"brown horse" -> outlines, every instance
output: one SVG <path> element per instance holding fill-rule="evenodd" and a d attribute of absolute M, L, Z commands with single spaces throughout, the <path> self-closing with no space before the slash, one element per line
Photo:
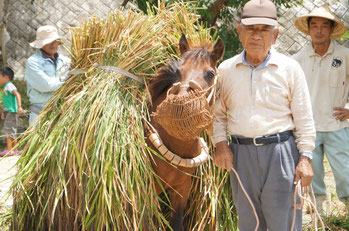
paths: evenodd
<path fill-rule="evenodd" d="M 165 156 L 170 153 L 169 161 L 162 159 L 155 155 L 152 155 L 152 165 L 157 175 L 162 182 L 163 188 L 168 191 L 173 212 L 170 224 L 173 230 L 184 230 L 183 223 L 184 210 L 188 199 L 191 185 L 191 176 L 195 170 L 195 164 L 203 158 L 198 155 L 203 152 L 204 146 L 199 138 L 199 133 L 212 124 L 212 113 L 203 107 L 200 113 L 205 115 L 196 115 L 197 111 L 191 111 L 190 107 L 198 108 L 197 105 L 202 105 L 207 104 L 206 106 L 213 104 L 214 98 L 213 94 L 215 89 L 216 71 L 217 61 L 222 57 L 224 50 L 224 45 L 222 39 L 218 40 L 212 49 L 208 45 L 190 48 L 186 38 L 183 34 L 179 44 L 181 55 L 181 60 L 172 62 L 160 70 L 149 86 L 151 98 L 150 111 L 152 114 L 150 123 L 152 128 L 146 131 L 148 139 L 147 142 L 152 149 Z M 180 108 L 175 110 L 175 116 L 171 118 L 156 118 L 167 112 L 171 115 L 172 107 L 160 110 L 165 101 L 172 97 L 174 104 L 178 103 Z M 175 98 L 186 99 L 191 102 L 192 98 L 202 98 L 201 95 L 205 98 L 198 103 L 193 99 L 194 103 L 181 107 L 183 103 Z M 156 131 L 160 143 L 157 145 L 150 141 L 151 130 Z M 183 117 L 189 115 L 190 127 L 184 128 L 189 123 L 179 120 Z M 161 186 L 157 182 L 155 188 L 157 195 L 162 192 Z M 200 118 L 207 123 L 201 127 L 200 121 L 196 124 L 194 120 L 200 120 Z M 182 126 L 184 130 L 176 131 L 176 127 Z M 186 133 L 193 128 L 195 133 Z M 176 124 L 177 118 L 179 122 Z"/>

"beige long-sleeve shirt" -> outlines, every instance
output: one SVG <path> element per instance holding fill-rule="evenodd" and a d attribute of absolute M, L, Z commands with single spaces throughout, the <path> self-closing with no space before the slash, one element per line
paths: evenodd
<path fill-rule="evenodd" d="M 316 130 L 325 132 L 338 130 L 349 126 L 349 120 L 342 121 L 336 120 L 333 114 L 334 112 L 333 107 L 344 107 L 347 102 L 349 91 L 349 49 L 339 45 L 332 41 L 326 54 L 322 56 L 316 54 L 311 44 L 308 45 L 292 57 L 299 62 L 305 74 L 308 85 L 311 98 L 315 123 Z"/>
<path fill-rule="evenodd" d="M 215 114 L 214 121 L 213 141 L 216 143 L 223 141 L 227 141 L 227 136 L 232 135 L 240 135 L 246 137 L 254 137 L 273 134 L 289 130 L 294 130 L 298 150 L 302 153 L 311 153 L 314 148 L 315 136 L 315 130 L 311 106 L 310 98 L 304 74 L 299 64 L 294 60 L 272 50 L 269 56 L 264 63 L 255 68 L 247 64 L 244 60 L 244 52 L 223 62 L 218 68 L 219 77 L 218 82 L 218 94 L 214 110 Z"/>

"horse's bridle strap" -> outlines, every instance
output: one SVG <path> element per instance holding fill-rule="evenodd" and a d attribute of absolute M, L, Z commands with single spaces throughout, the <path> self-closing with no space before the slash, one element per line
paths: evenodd
<path fill-rule="evenodd" d="M 149 139 L 151 142 L 164 158 L 170 162 L 172 164 L 177 166 L 188 167 L 196 167 L 202 164 L 208 160 L 209 159 L 208 148 L 203 138 L 200 138 L 201 147 L 201 151 L 199 155 L 191 159 L 185 159 L 177 155 L 172 152 L 165 146 L 157 133 L 154 133 L 150 134 Z"/>

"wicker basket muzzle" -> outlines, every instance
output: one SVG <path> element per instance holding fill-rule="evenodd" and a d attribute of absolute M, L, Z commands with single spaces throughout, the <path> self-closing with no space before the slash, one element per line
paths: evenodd
<path fill-rule="evenodd" d="M 181 96 L 168 94 L 166 99 L 157 107 L 157 111 L 153 113 L 154 119 L 159 124 L 172 136 L 180 140 L 188 140 L 193 139 L 198 136 L 204 129 L 209 128 L 213 121 L 213 115 L 207 102 L 205 94 L 206 94 L 206 91 L 200 91 L 197 90 L 189 92 L 187 95 Z"/>

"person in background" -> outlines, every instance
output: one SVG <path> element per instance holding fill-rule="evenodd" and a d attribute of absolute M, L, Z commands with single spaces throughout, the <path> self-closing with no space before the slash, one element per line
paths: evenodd
<path fill-rule="evenodd" d="M 297 29 L 311 38 L 311 43 L 306 46 L 300 51 L 292 57 L 299 62 L 302 67 L 306 77 L 311 98 L 316 130 L 316 142 L 313 154 L 312 166 L 314 171 L 314 176 L 312 184 L 316 199 L 317 208 L 320 213 L 330 212 L 330 197 L 327 193 L 324 178 L 325 174 L 324 169 L 324 159 L 325 153 L 331 167 L 336 184 L 336 191 L 340 200 L 344 202 L 349 212 L 349 121 L 349 110 L 345 108 L 348 99 L 349 89 L 349 49 L 337 44 L 334 40 L 340 38 L 347 30 L 344 24 L 337 19 L 332 13 L 327 5 L 322 6 L 314 9 L 310 14 L 303 16 L 297 18 L 295 22 Z"/>
<path fill-rule="evenodd" d="M 4 67 L 0 69 L 0 85 L 4 86 L 3 93 L 3 103 L 1 113 L 1 119 L 4 120 L 3 126 L 2 135 L 6 137 L 6 143 L 7 149 L 1 152 L 0 151 L 0 156 L 5 156 L 5 155 L 9 156 L 18 154 L 18 150 L 14 148 L 16 144 L 15 140 L 17 136 L 18 115 L 22 115 L 23 111 L 21 104 L 21 97 L 16 87 L 12 82 L 14 78 L 14 73 L 12 69 L 8 67 Z"/>
<path fill-rule="evenodd" d="M 63 85 L 68 75 L 68 71 L 70 67 L 70 59 L 64 56 L 58 54 L 58 49 L 61 43 L 60 41 L 60 37 L 57 30 L 54 26 L 46 25 L 40 27 L 37 29 L 36 38 L 30 45 L 38 50 L 30 57 L 28 59 L 26 63 L 25 78 L 27 85 L 27 92 L 31 106 L 30 109 L 29 124 L 32 125 L 40 112 L 46 104 L 48 100 L 54 93 L 58 89 Z"/>
<path fill-rule="evenodd" d="M 292 221 L 295 215 L 294 230 L 302 231 L 302 213 L 299 209 L 294 216 L 293 210 L 295 202 L 293 198 L 296 184 L 304 187 L 310 185 L 313 174 L 311 164 L 312 153 L 315 141 L 315 131 L 310 98 L 305 77 L 301 67 L 296 61 L 277 52 L 270 47 L 276 42 L 279 31 L 277 27 L 277 11 L 273 2 L 269 0 L 251 0 L 244 4 L 241 21 L 237 28 L 240 41 L 244 49 L 242 53 L 221 63 L 218 68 L 219 76 L 219 91 L 215 107 L 213 139 L 216 147 L 216 151 L 213 156 L 215 165 L 230 170 L 234 167 L 238 173 L 243 185 L 252 201 L 260 222 L 258 230 L 291 230 Z M 255 229 L 256 224 L 253 211 L 235 175 L 231 172 L 231 180 L 233 199 L 236 206 L 239 218 L 239 231 L 250 231 Z M 230 146 L 227 135 L 231 138 Z"/>

